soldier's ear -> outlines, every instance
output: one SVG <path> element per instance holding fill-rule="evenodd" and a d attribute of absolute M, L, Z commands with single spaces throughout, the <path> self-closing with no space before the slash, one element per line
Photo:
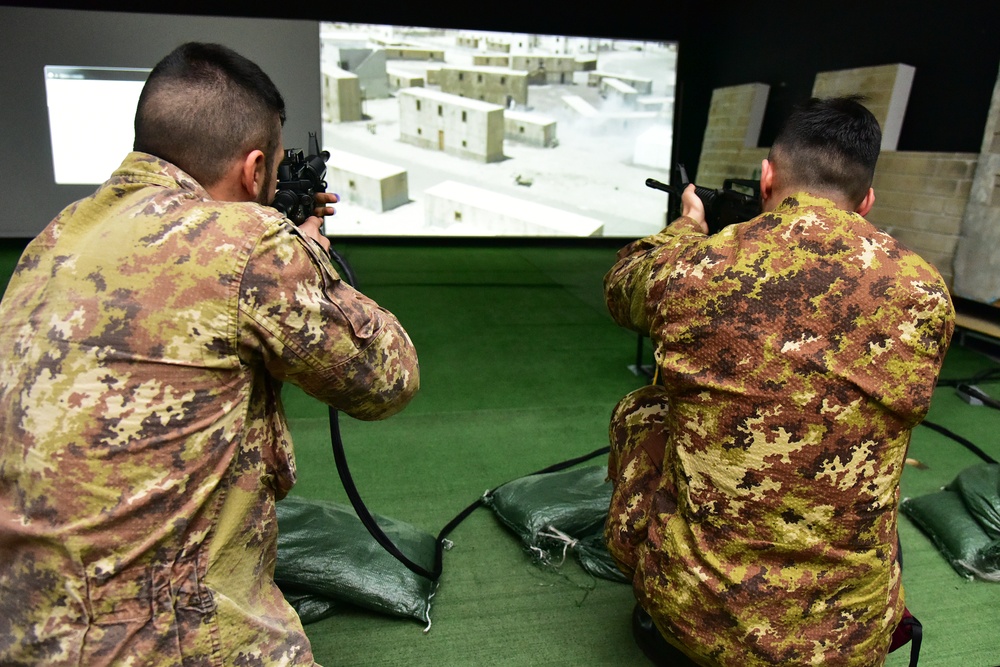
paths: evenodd
<path fill-rule="evenodd" d="M 766 157 L 762 162 L 761 168 L 760 187 L 761 201 L 766 201 L 772 196 L 774 183 L 774 170 L 773 165 Z"/>
<path fill-rule="evenodd" d="M 866 216 L 873 206 L 875 200 L 875 196 L 873 188 L 869 188 L 868 193 L 859 205 L 855 209 L 855 211 L 862 216 Z"/>
<path fill-rule="evenodd" d="M 259 195 L 267 183 L 267 175 L 265 171 L 266 160 L 263 151 L 258 149 L 254 149 L 247 154 L 243 159 L 240 171 L 241 183 L 248 196 L 248 201 L 256 201 Z"/>

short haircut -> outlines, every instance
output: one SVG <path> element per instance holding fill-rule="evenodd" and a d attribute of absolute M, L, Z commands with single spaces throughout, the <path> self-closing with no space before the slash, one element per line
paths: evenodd
<path fill-rule="evenodd" d="M 281 126 L 285 120 L 285 102 L 271 79 L 253 62 L 222 45 L 190 42 L 178 47 L 159 62 L 150 73 L 139 98 L 135 120 L 134 150 L 149 153 L 182 169 L 204 186 L 210 187 L 219 182 L 232 161 L 255 149 L 264 150 L 268 174 L 273 166 L 273 157 L 279 147 Z"/>
<path fill-rule="evenodd" d="M 871 112 L 860 103 L 865 99 L 859 95 L 825 99 L 812 98 L 796 106 L 774 141 L 769 158 L 778 164 L 786 183 L 799 187 L 839 192 L 856 205 L 863 201 L 871 186 L 880 149 L 882 133 L 877 120 Z"/>

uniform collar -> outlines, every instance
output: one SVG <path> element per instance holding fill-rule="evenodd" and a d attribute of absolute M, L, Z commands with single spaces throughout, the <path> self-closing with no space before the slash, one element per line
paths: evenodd
<path fill-rule="evenodd" d="M 178 167 L 153 155 L 143 152 L 133 151 L 127 155 L 121 165 L 112 175 L 108 182 L 110 185 L 116 182 L 142 182 L 174 189 L 186 190 L 197 196 L 207 199 L 211 199 L 210 195 L 194 178 Z"/>
<path fill-rule="evenodd" d="M 773 211 L 777 212 L 796 208 L 807 207 L 838 208 L 834 201 L 827 198 L 811 194 L 805 191 L 799 191 L 783 199 Z"/>

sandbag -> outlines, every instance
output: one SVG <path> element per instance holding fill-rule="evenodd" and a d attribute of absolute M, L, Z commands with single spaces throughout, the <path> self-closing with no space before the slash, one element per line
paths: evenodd
<path fill-rule="evenodd" d="M 309 615 L 319 615 L 333 611 L 322 607 L 323 600 L 349 603 L 377 612 L 429 622 L 430 601 L 436 586 L 434 582 L 410 571 L 372 538 L 351 507 L 333 502 L 290 496 L 277 503 L 278 539 L 275 581 L 286 595 L 312 594 L 316 599 L 307 600 Z M 432 570 L 436 552 L 436 538 L 402 521 L 375 516 L 377 522 L 389 538 L 414 562 Z"/>
<path fill-rule="evenodd" d="M 288 588 L 286 583 L 286 588 L 281 591 L 296 612 L 303 625 L 313 623 L 333 615 L 344 605 L 334 600 L 312 593 L 301 593 Z"/>
<path fill-rule="evenodd" d="M 1000 582 L 1000 540 L 994 540 L 993 542 L 980 550 L 968 566 L 978 578 L 989 581 Z"/>
<path fill-rule="evenodd" d="M 1000 464 L 984 464 L 969 467 L 960 472 L 954 481 L 945 488 L 957 492 L 961 497 L 969 513 L 992 540 L 1000 539 Z"/>
<path fill-rule="evenodd" d="M 980 551 L 988 547 L 991 542 L 990 538 L 968 512 L 959 493 L 947 489 L 915 498 L 905 498 L 901 501 L 900 510 L 909 518 L 926 534 L 956 571 L 969 578 L 975 576 L 975 571 L 968 566 L 976 560 Z"/>
<path fill-rule="evenodd" d="M 595 576 L 603 579 L 625 583 L 630 582 L 619 568 L 607 548 L 602 531 L 601 533 L 588 536 L 580 539 L 575 547 L 574 552 L 578 561 L 583 569 Z"/>
<path fill-rule="evenodd" d="M 1000 464 L 979 464 L 965 469 L 942 491 L 915 498 L 904 498 L 900 505 L 900 510 L 928 535 L 945 557 L 960 574 L 989 581 L 1000 581 Z"/>
<path fill-rule="evenodd" d="M 572 550 L 584 569 L 597 577 L 618 581 L 625 581 L 625 577 L 614 564 L 603 540 L 603 530 L 610 505 L 612 486 L 606 479 L 606 467 L 591 466 L 550 473 L 531 475 L 509 482 L 486 494 L 484 502 L 504 525 L 513 531 L 536 559 L 545 562 L 561 561 L 563 555 Z"/>

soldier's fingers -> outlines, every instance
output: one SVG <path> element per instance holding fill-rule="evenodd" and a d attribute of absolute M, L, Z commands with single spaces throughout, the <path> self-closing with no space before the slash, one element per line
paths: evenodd
<path fill-rule="evenodd" d="M 321 217 L 330 215 L 334 215 L 336 211 L 332 204 L 340 201 L 339 195 L 332 193 L 327 193 L 317 193 L 314 197 L 315 204 L 314 215 Z"/>

